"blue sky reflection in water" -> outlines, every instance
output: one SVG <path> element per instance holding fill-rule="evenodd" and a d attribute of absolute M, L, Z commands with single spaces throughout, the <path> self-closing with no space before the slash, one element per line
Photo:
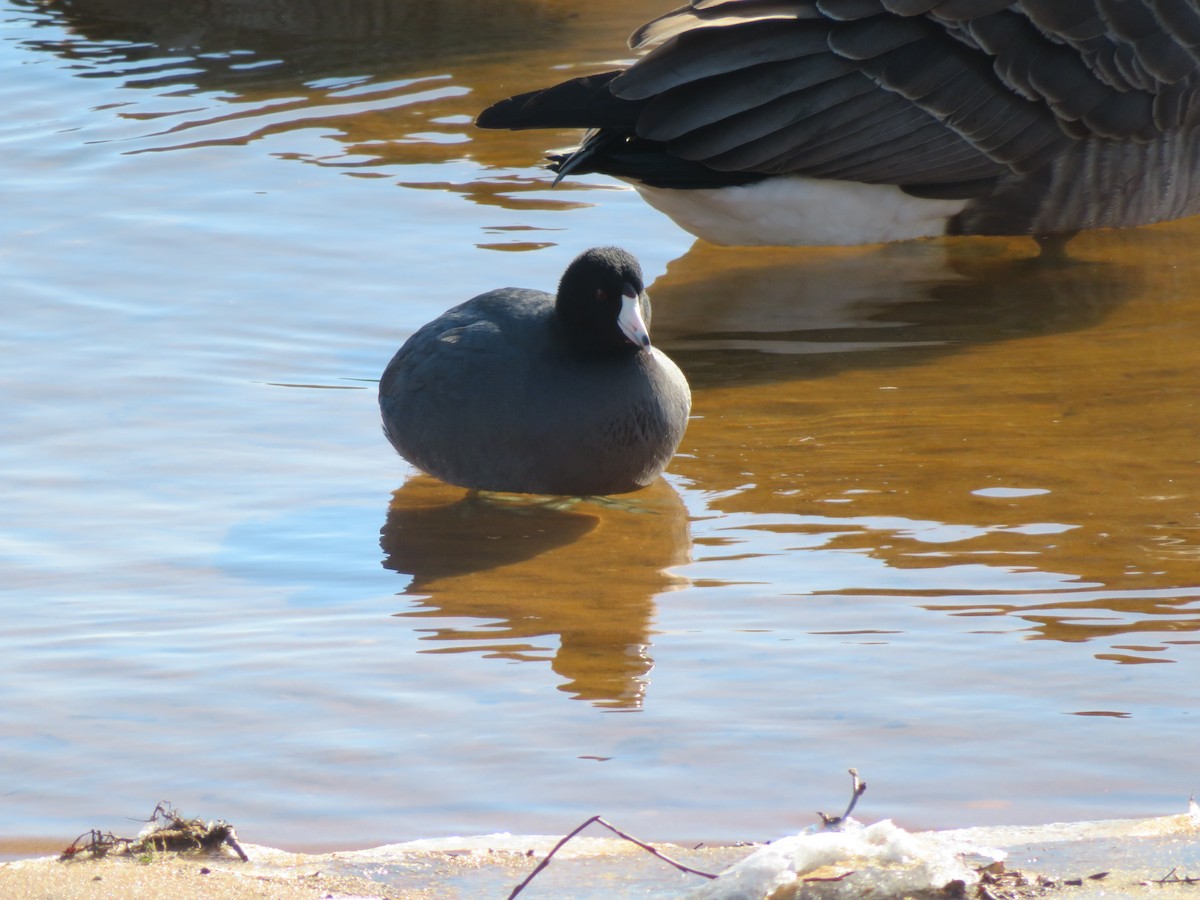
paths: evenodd
<path fill-rule="evenodd" d="M 437 834 L 565 830 L 597 812 L 649 838 L 765 838 L 797 828 L 842 798 L 848 765 L 872 782 L 863 813 L 918 827 L 1176 812 L 1193 789 L 1200 583 L 1195 375 L 1200 358 L 1195 221 L 1076 239 L 1071 266 L 1033 267 L 1031 242 L 988 240 L 845 250 L 729 250 L 699 245 L 610 181 L 572 178 L 552 191 L 536 160 L 556 136 L 475 133 L 470 116 L 496 97 L 547 83 L 579 61 L 603 63 L 645 13 L 644 4 L 513 3 L 486 17 L 483 3 L 371 4 L 368 17 L 329 4 L 271 3 L 267 22 L 249 8 L 0 1 L 3 282 L 0 567 L 0 669 L 9 691 L 0 724 L 0 835 L 65 841 L 91 826 L 119 829 L 166 797 L 188 812 L 231 819 L 247 840 L 301 847 L 363 845 Z M 607 242 L 635 251 L 653 284 L 655 337 L 692 378 L 696 417 L 665 482 L 632 497 L 552 503 L 474 499 L 409 472 L 379 434 L 373 381 L 404 336 L 449 305 L 497 285 L 551 287 L 575 252 Z"/>

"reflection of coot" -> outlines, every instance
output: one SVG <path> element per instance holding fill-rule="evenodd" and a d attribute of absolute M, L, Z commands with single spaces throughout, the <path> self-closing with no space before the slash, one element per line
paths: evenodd
<path fill-rule="evenodd" d="M 462 492 L 427 477 L 414 477 L 395 493 L 381 536 L 385 567 L 414 577 L 404 593 L 412 597 L 412 607 L 396 617 L 422 620 L 412 625 L 439 653 L 477 651 L 511 661 L 549 661 L 565 682 L 560 689 L 599 706 L 634 709 L 641 704 L 651 660 L 647 652 L 655 595 L 679 585 L 682 580 L 666 570 L 688 561 L 690 549 L 687 513 L 677 492 L 661 479 L 629 499 L 564 501 L 556 508 L 540 498 L 478 495 L 463 498 Z M 429 619 L 455 619 L 453 626 Z"/>
<path fill-rule="evenodd" d="M 384 567 L 414 576 L 408 592 L 422 591 L 427 583 L 489 570 L 535 558 L 545 552 L 576 541 L 594 529 L 598 522 L 596 517 L 541 503 L 508 502 L 471 492 L 453 503 L 429 506 L 412 502 L 411 495 L 434 483 L 430 479 L 414 479 L 412 488 L 398 491 L 381 534 L 381 545 L 385 554 Z"/>

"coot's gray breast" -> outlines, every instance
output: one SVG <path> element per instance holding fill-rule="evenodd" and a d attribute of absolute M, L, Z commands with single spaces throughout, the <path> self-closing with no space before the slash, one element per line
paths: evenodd
<path fill-rule="evenodd" d="M 636 259 L 619 248 L 597 248 L 580 255 L 565 272 L 556 297 L 537 290 L 505 288 L 482 294 L 452 309 L 417 331 L 398 351 L 383 374 L 378 395 L 386 434 L 397 451 L 415 466 L 444 481 L 468 488 L 495 491 L 579 495 L 624 493 L 647 485 L 663 471 L 682 439 L 690 409 L 690 391 L 681 370 L 664 354 L 648 344 L 649 305 Z"/>

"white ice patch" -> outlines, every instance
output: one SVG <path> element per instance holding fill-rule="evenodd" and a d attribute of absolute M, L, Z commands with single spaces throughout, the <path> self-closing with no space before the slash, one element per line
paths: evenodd
<path fill-rule="evenodd" d="M 784 176 L 740 186 L 686 190 L 657 188 L 631 182 L 648 204 L 670 217 L 685 230 L 712 243 L 739 246 L 757 245 L 778 246 L 845 245 L 888 242 L 944 235 L 948 220 L 963 210 L 968 200 L 935 200 L 912 197 L 895 186 L 809 178 L 801 176 Z"/>
<path fill-rule="evenodd" d="M 719 877 L 688 895 L 689 900 L 762 900 L 784 887 L 805 888 L 803 896 L 824 898 L 901 897 L 911 892 L 937 890 L 958 879 L 971 886 L 979 879 L 977 873 L 962 862 L 958 852 L 931 836 L 908 833 L 886 820 L 865 827 L 851 820 L 844 831 L 825 831 L 789 836 L 769 844 L 723 872 Z"/>

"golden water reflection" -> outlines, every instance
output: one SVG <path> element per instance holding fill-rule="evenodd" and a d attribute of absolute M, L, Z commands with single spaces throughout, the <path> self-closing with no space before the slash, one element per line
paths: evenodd
<path fill-rule="evenodd" d="M 1193 221 L 1150 229 L 1082 235 L 1071 243 L 1071 259 L 1060 264 L 1028 261 L 1029 245 L 1016 241 L 941 242 L 829 252 L 732 253 L 698 244 L 652 287 L 658 332 L 670 334 L 670 349 L 698 388 L 694 421 L 673 471 L 722 494 L 712 505 L 725 514 L 851 516 L 855 522 L 940 522 L 941 528 L 850 527 L 825 545 L 882 560 L 894 574 L 929 572 L 928 587 L 900 577 L 894 590 L 940 612 L 1024 619 L 1030 638 L 1106 641 L 1127 634 L 1191 632 L 1200 627 L 1196 597 L 1200 583 L 1200 432 L 1194 374 L 1200 367 L 1200 267 L 1192 250 L 1200 227 Z M 1012 585 L 941 585 L 940 573 L 977 564 L 1056 574 L 1062 583 L 1051 595 Z M 1096 656 L 1121 662 L 1165 658 L 1159 645 L 1150 655 L 1099 651 Z M 847 582 L 836 591 L 848 595 L 889 593 L 882 585 Z"/>
<path fill-rule="evenodd" d="M 24 46 L 63 58 L 80 77 L 103 77 L 146 92 L 140 103 L 113 105 L 112 116 L 125 127 L 110 139 L 129 142 L 126 153 L 246 144 L 282 133 L 313 129 L 341 144 L 341 151 L 307 149 L 302 140 L 288 158 L 375 178 L 397 165 L 436 165 L 469 156 L 499 170 L 492 179 L 408 180 L 401 184 L 459 191 L 485 205 L 502 197 L 531 209 L 571 208 L 571 201 L 546 196 L 522 200 L 522 194 L 547 188 L 551 178 L 520 176 L 505 168 L 540 160 L 547 134 L 508 135 L 483 143 L 474 142 L 474 116 L 494 98 L 498 85 L 533 85 L 547 67 L 580 52 L 605 58 L 645 11 L 632 0 L 595 10 L 576 0 L 514 0 L 500 4 L 479 0 L 331 2 L 279 0 L 263 3 L 190 2 L 165 4 L 142 0 L 11 0 L 67 26 L 71 37 L 24 40 Z"/>
<path fill-rule="evenodd" d="M 385 567 L 413 577 L 404 594 L 414 597 L 412 609 L 394 615 L 410 620 L 424 640 L 445 645 L 425 652 L 478 652 L 509 661 L 547 661 L 564 682 L 560 689 L 603 708 L 628 709 L 640 707 L 652 662 L 648 650 L 655 595 L 680 586 L 685 580 L 666 571 L 689 560 L 690 545 L 686 512 L 678 494 L 661 479 L 632 498 L 564 500 L 470 493 L 419 475 L 395 492 L 381 536 Z M 461 625 L 422 628 L 421 618 L 457 619 Z"/>
<path fill-rule="evenodd" d="M 652 285 L 655 335 L 686 370 L 696 391 L 693 421 L 672 470 L 698 491 L 693 500 L 715 521 L 696 542 L 699 559 L 683 570 L 697 590 L 757 580 L 765 593 L 804 592 L 810 550 L 859 555 L 883 564 L 861 583 L 850 565 L 835 585 L 810 590 L 847 596 L 893 596 L 932 612 L 988 620 L 1031 639 L 1097 642 L 1096 658 L 1116 663 L 1165 662 L 1190 642 L 1168 637 L 1200 630 L 1200 514 L 1195 499 L 1200 433 L 1188 373 L 1200 362 L 1200 311 L 1190 285 L 1200 283 L 1200 266 L 1185 261 L 1195 222 L 1144 233 L 1081 236 L 1066 262 L 1038 262 L 1030 241 L 970 240 L 829 251 L 723 249 L 698 243 Z M 682 504 L 670 491 L 673 527 L 665 532 L 621 504 L 563 509 L 488 503 L 419 479 L 397 492 L 383 537 L 389 567 L 414 575 L 407 593 L 429 595 L 423 610 L 403 615 L 468 616 L 476 625 L 433 631 L 427 639 L 456 644 L 445 652 L 485 648 L 505 659 L 545 659 L 552 647 L 515 641 L 553 633 L 563 637 L 554 665 L 575 695 L 618 705 L 641 702 L 654 594 L 675 585 L 666 570 L 688 559 L 688 535 Z M 1129 634 L 1167 637 L 1158 643 L 1128 644 Z M 614 575 L 598 587 L 590 574 L 608 568 Z M 1161 257 L 1159 267 L 1134 252 Z"/>
<path fill-rule="evenodd" d="M 722 248 L 697 241 L 685 255 L 669 264 L 666 274 L 653 283 L 654 335 L 684 364 L 694 385 L 724 386 L 812 378 L 827 379 L 846 369 L 922 364 L 984 344 L 1089 328 L 1137 293 L 1146 277 L 1141 268 L 1114 260 L 1041 262 L 1032 240 L 1019 238 L 920 242 L 860 248 Z"/>
<path fill-rule="evenodd" d="M 929 825 L 947 825 L 969 804 L 1020 797 L 1013 821 L 1096 812 L 1096 787 L 1126 792 L 1109 816 L 1186 780 L 1200 597 L 1196 375 L 1200 358 L 1200 221 L 1076 237 L 1066 263 L 1036 264 L 1032 242 L 976 239 L 837 250 L 739 250 L 695 244 L 635 197 L 599 176 L 551 187 L 540 156 L 578 135 L 475 131 L 473 113 L 497 98 L 603 65 L 648 10 L 642 1 L 513 3 L 491 9 L 515 25 L 504 37 L 479 3 L 311 5 L 8 0 L 22 14 L 8 79 L 10 171 L 15 302 L 9 366 L 24 402 L 12 405 L 15 543 L 28 590 L 14 595 L 13 672 L 44 690 L 21 692 L 13 817 L 60 809 L 75 826 L 80 797 L 162 766 L 155 737 L 174 736 L 170 760 L 222 760 L 221 780 L 280 830 L 337 820 L 364 840 L 469 830 L 556 829 L 604 800 L 663 837 L 766 836 L 796 822 L 777 786 L 867 764 Z M 600 240 L 627 243 L 652 277 L 655 340 L 682 363 L 695 387 L 694 420 L 665 483 L 612 504 L 494 504 L 418 477 L 402 486 L 386 514 L 379 498 L 405 471 L 380 435 L 371 392 L 265 388 L 267 384 L 369 386 L 402 338 L 446 305 L 501 283 L 550 287 L 570 254 Z M 64 356 L 93 379 L 62 380 Z M 295 784 L 338 786 L 319 799 Z M 638 716 L 590 716 L 590 705 Z M 560 703 L 550 684 L 587 703 Z"/>

